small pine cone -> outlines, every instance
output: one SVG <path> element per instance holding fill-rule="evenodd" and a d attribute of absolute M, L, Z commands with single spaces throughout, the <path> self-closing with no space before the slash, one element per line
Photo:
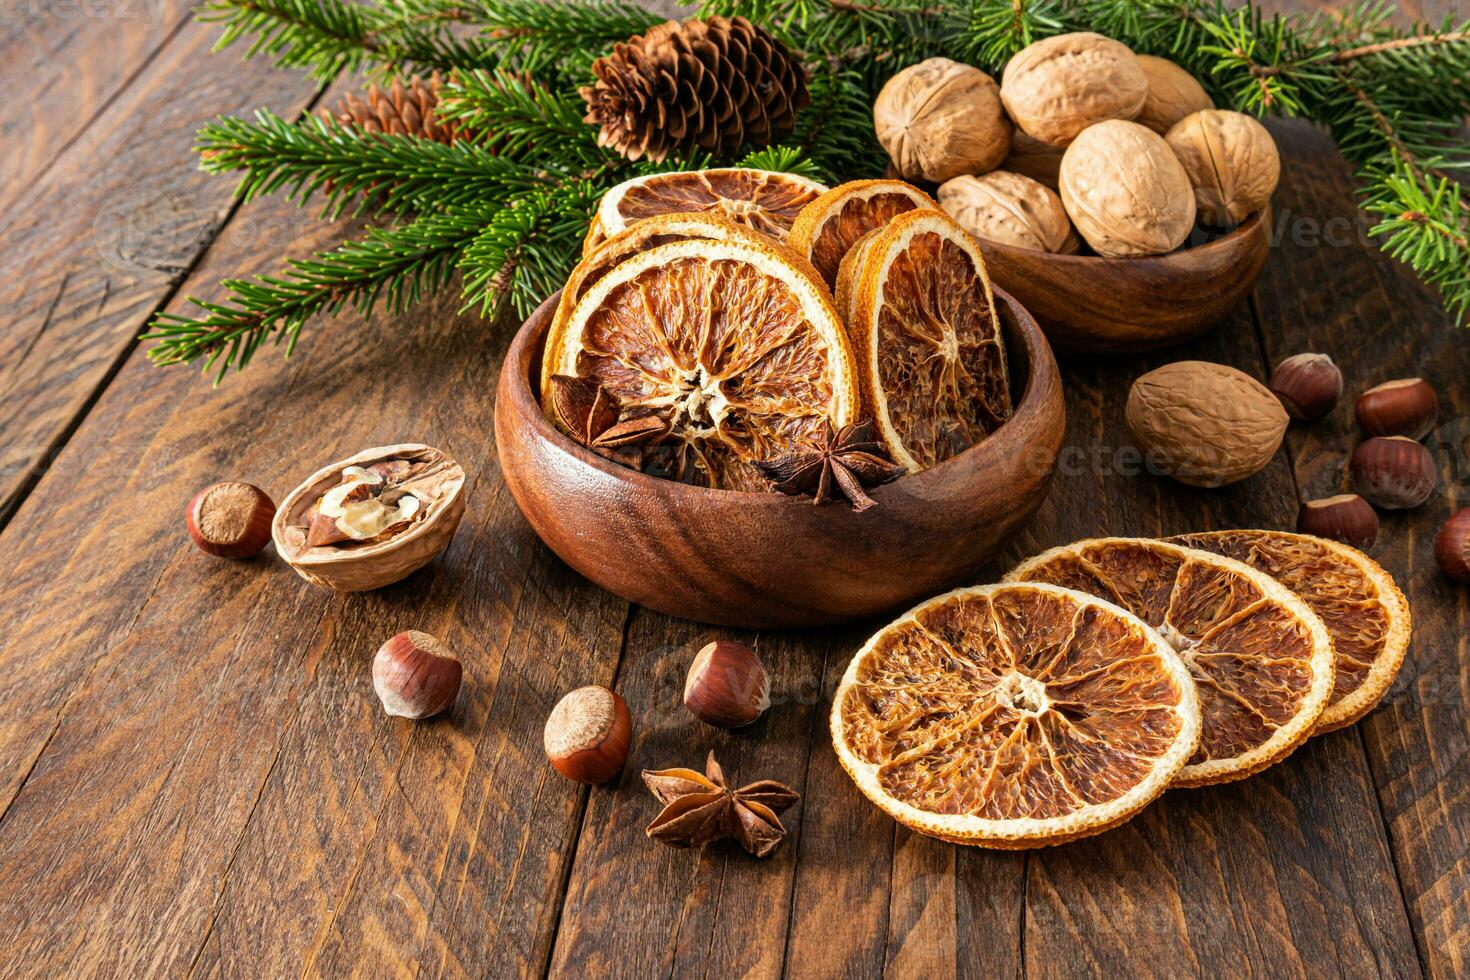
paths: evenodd
<path fill-rule="evenodd" d="M 759 149 L 792 133 L 796 112 L 810 104 L 804 68 L 794 55 L 766 31 L 742 17 L 669 21 L 614 47 L 613 53 L 594 62 L 595 84 L 579 89 L 589 108 L 585 121 L 599 126 L 598 145 L 613 147 L 629 160 L 663 161 L 673 151 L 696 147 L 716 153 L 730 153 L 747 144 Z"/>
<path fill-rule="evenodd" d="M 396 78 L 386 92 L 372 84 L 365 92 L 366 102 L 350 92 L 334 109 L 323 109 L 320 116 L 327 121 L 369 132 L 416 136 L 445 143 L 453 143 L 460 135 L 457 126 L 439 119 L 435 112 L 443 82 L 437 72 L 427 79 L 412 78 L 407 88 Z"/>

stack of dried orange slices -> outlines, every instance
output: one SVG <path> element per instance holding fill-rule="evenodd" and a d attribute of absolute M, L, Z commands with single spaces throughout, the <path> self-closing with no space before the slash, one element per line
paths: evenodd
<path fill-rule="evenodd" d="M 831 190 L 799 176 L 734 168 L 638 177 L 613 189 L 602 199 L 584 244 L 584 257 L 566 284 L 546 341 L 541 381 L 543 408 L 565 432 L 609 458 L 659 476 L 726 490 L 770 490 L 774 485 L 758 465 L 803 447 L 831 445 L 844 426 L 870 417 L 880 449 L 910 473 L 934 465 L 975 445 L 1011 416 L 1012 406 L 1001 327 L 980 249 L 925 193 L 898 180 L 858 181 Z M 847 307 L 840 315 L 830 289 L 836 285 Z"/>
<path fill-rule="evenodd" d="M 1054 845 L 1109 829 L 1132 816 L 1165 789 L 1239 780 L 1285 758 L 1311 734 L 1332 730 L 1360 718 L 1383 696 L 1402 662 L 1410 635 L 1410 609 L 1391 577 L 1371 559 L 1346 545 L 1294 533 L 1250 530 L 1209 532 L 1161 540 L 1101 538 L 1055 548 L 1019 564 L 1001 584 L 960 590 L 929 600 L 877 633 L 854 657 L 835 695 L 830 725 L 838 757 L 865 795 L 909 828 L 950 840 L 1000 849 Z"/>

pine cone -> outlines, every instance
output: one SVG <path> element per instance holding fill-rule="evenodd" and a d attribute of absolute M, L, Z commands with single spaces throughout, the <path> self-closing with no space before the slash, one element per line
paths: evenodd
<path fill-rule="evenodd" d="M 796 112 L 810 103 L 804 69 L 794 54 L 767 32 L 744 18 L 712 17 L 704 20 L 669 21 L 614 47 L 612 54 L 597 60 L 592 67 L 597 82 L 579 90 L 590 109 L 584 121 L 600 126 L 598 145 L 612 147 L 628 159 L 661 162 L 673 151 L 697 147 L 716 153 L 731 153 L 746 144 L 759 149 L 792 133 Z"/>
<path fill-rule="evenodd" d="M 456 125 L 439 119 L 435 112 L 443 82 L 437 72 L 427 79 L 413 78 L 406 89 L 396 78 L 387 92 L 371 84 L 366 91 L 366 102 L 350 92 L 334 109 L 322 109 L 322 119 L 368 132 L 416 136 L 450 144 L 461 136 Z"/>

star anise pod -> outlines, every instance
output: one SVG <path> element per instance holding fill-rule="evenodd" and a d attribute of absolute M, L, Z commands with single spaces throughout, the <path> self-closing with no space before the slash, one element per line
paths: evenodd
<path fill-rule="evenodd" d="M 801 798 L 798 793 L 775 781 L 763 780 L 732 790 L 727 785 L 722 769 L 710 751 L 704 775 L 686 768 L 642 772 L 645 783 L 664 808 L 645 830 L 650 839 L 676 847 L 701 848 L 717 839 L 734 838 L 752 855 L 764 858 L 777 847 L 787 833 L 777 816 Z"/>
<path fill-rule="evenodd" d="M 870 420 L 849 424 L 837 432 L 829 420 L 818 443 L 802 446 L 769 460 L 755 462 L 757 469 L 772 482 L 775 490 L 790 495 L 812 494 L 817 506 L 832 501 L 838 492 L 851 502 L 854 511 L 862 512 L 877 504 L 863 489 L 892 481 L 907 472 L 906 468 L 889 460 L 884 447 L 874 436 L 874 423 Z"/>
<path fill-rule="evenodd" d="M 621 409 L 616 398 L 602 385 L 579 377 L 556 375 L 551 378 L 551 399 L 553 408 L 561 421 L 578 441 L 607 457 L 637 467 L 631 460 L 641 459 L 641 454 L 628 452 L 634 447 L 657 444 L 669 434 L 669 423 L 653 414 L 634 415 L 620 421 Z"/>

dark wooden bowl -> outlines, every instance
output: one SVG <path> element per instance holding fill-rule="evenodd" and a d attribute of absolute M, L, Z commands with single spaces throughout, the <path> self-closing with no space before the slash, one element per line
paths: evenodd
<path fill-rule="evenodd" d="M 992 279 L 1012 294 L 1037 319 L 1057 353 L 1125 353 L 1160 349 L 1193 339 L 1219 323 L 1248 296 L 1263 268 L 1269 251 L 1269 218 L 1258 213 L 1225 235 L 1200 245 L 1160 256 L 1127 258 L 1055 254 L 984 241 L 982 247 Z"/>
<path fill-rule="evenodd" d="M 1010 356 L 1013 387 L 1020 398 L 1014 417 L 978 446 L 941 465 L 872 491 L 878 506 L 858 515 L 841 502 L 819 507 L 801 498 L 696 488 L 650 477 L 605 460 L 565 437 L 544 418 L 535 392 L 544 337 L 558 297 L 549 298 L 522 326 L 508 353 L 500 379 L 495 415 L 497 446 L 504 478 L 526 519 L 550 548 L 585 577 L 628 600 L 674 616 L 716 624 L 756 628 L 807 627 L 863 618 L 898 609 L 970 579 L 1038 509 L 1048 486 L 1064 432 L 1064 400 L 1054 357 L 1038 325 L 1014 299 L 997 290 Z"/>

